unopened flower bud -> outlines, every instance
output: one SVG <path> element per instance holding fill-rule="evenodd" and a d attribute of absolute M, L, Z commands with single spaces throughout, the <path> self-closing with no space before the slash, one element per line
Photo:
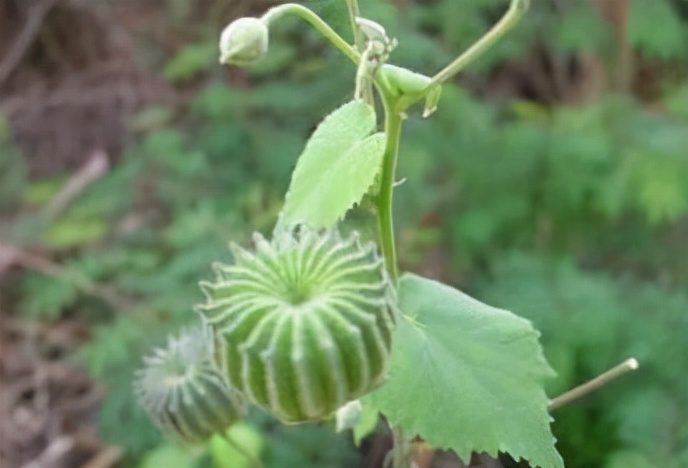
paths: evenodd
<path fill-rule="evenodd" d="M 144 368 L 138 371 L 135 386 L 135 391 L 142 405 L 153 421 L 165 434 L 190 443 L 198 443 L 203 442 L 215 433 L 223 432 L 238 419 L 243 401 L 236 392 L 231 389 L 227 380 L 216 362 L 213 337 L 205 327 L 189 329 L 178 337 L 170 337 L 166 348 L 156 350 L 154 354 L 146 358 Z"/>
<path fill-rule="evenodd" d="M 386 31 L 383 26 L 378 23 L 358 16 L 355 20 L 360 29 L 369 41 L 377 41 L 385 43 L 390 41 L 387 35 Z"/>
<path fill-rule="evenodd" d="M 261 19 L 248 17 L 238 19 L 234 21 L 225 28 L 221 35 L 219 44 L 220 52 L 220 62 L 222 63 L 246 66 L 253 64 L 264 56 L 267 52 L 269 40 L 269 31 L 267 26 Z"/>

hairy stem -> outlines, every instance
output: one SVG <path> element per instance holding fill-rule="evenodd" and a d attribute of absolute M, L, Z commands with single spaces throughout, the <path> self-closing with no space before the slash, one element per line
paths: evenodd
<path fill-rule="evenodd" d="M 402 117 L 396 105 L 396 100 L 390 97 L 390 93 L 378 85 L 385 110 L 385 131 L 386 141 L 381 178 L 380 191 L 376 200 L 379 244 L 380 244 L 388 272 L 393 282 L 396 283 L 398 276 L 398 270 L 394 235 L 393 214 L 393 193 L 398 152 L 402 128 Z"/>
<path fill-rule="evenodd" d="M 630 371 L 638 369 L 638 363 L 636 359 L 632 358 L 625 361 L 591 380 L 560 395 L 553 399 L 548 406 L 548 410 L 551 412 L 600 388 Z"/>
<path fill-rule="evenodd" d="M 355 96 L 362 99 L 371 106 L 375 105 L 374 97 L 373 93 L 372 82 L 367 80 L 362 80 L 360 74 L 365 71 L 366 67 L 365 63 L 368 59 L 365 52 L 366 46 L 366 39 L 356 19 L 360 16 L 358 0 L 347 0 L 347 7 L 356 49 L 360 55 L 359 61 L 359 65 L 356 78 L 356 91 Z"/>
<path fill-rule="evenodd" d="M 311 10 L 301 5 L 293 3 L 288 3 L 272 8 L 266 12 L 262 18 L 268 25 L 280 18 L 286 15 L 295 15 L 306 21 L 311 25 L 336 48 L 355 64 L 358 64 L 360 57 L 359 53 L 321 18 Z"/>
<path fill-rule="evenodd" d="M 511 0 L 509 8 L 505 15 L 484 35 L 455 60 L 442 70 L 435 75 L 427 86 L 426 90 L 430 90 L 434 87 L 445 82 L 464 69 L 466 65 L 473 61 L 494 45 L 497 41 L 516 25 L 528 8 L 530 0 Z"/>
<path fill-rule="evenodd" d="M 406 436 L 402 428 L 396 426 L 393 430 L 393 442 L 394 444 L 392 450 L 392 468 L 408 468 L 411 466 L 412 458 L 412 444 L 406 440 Z"/>
<path fill-rule="evenodd" d="M 357 49 L 359 53 L 362 52 L 365 47 L 365 40 L 361 31 L 357 23 L 355 18 L 360 17 L 360 11 L 359 7 L 358 0 L 347 0 L 347 7 L 353 35 L 355 44 Z"/>

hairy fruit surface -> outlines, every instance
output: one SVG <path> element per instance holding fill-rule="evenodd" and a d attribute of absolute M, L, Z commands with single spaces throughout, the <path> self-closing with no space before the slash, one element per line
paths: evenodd
<path fill-rule="evenodd" d="M 239 418 L 241 399 L 236 392 L 232 391 L 226 378 L 215 362 L 212 337 L 206 327 L 197 327 L 186 331 L 179 336 L 169 338 L 166 348 L 157 349 L 153 355 L 144 358 L 144 368 L 138 371 L 135 383 L 135 391 L 141 404 L 161 431 L 175 438 L 192 443 L 203 442 L 215 433 L 224 431 Z"/>
<path fill-rule="evenodd" d="M 260 235 L 255 236 L 256 251 L 252 253 L 233 245 L 235 265 L 216 265 L 217 279 L 214 283 L 201 283 L 208 302 L 198 308 L 224 342 L 224 365 L 231 384 L 257 404 L 270 410 L 283 421 L 295 423 L 327 418 L 346 403 L 371 391 L 386 379 L 394 318 L 393 291 L 384 269 L 383 259 L 376 254 L 374 243 L 363 245 L 356 234 L 344 240 L 334 231 L 319 233 L 305 228 L 282 233 L 269 242 Z"/>

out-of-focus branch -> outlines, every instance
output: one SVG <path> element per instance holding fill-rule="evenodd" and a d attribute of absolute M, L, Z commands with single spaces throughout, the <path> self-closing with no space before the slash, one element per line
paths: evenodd
<path fill-rule="evenodd" d="M 93 182 L 100 178 L 107 172 L 109 165 L 106 153 L 102 150 L 98 149 L 93 152 L 87 162 L 74 174 L 70 178 L 60 191 L 56 194 L 44 208 L 42 214 L 46 221 L 52 221 L 65 211 L 72 202 Z"/>
<path fill-rule="evenodd" d="M 25 24 L 7 53 L 4 60 L 0 64 L 0 86 L 11 75 L 18 65 L 40 29 L 44 19 L 47 14 L 58 0 L 40 0 L 28 11 L 28 18 Z"/>
<path fill-rule="evenodd" d="M 614 33 L 615 49 L 614 63 L 610 70 L 613 89 L 619 92 L 627 92 L 632 84 L 634 70 L 633 57 L 633 52 L 628 35 L 628 27 L 630 15 L 630 0 L 597 0 L 599 8 L 603 17 L 612 27 Z"/>
<path fill-rule="evenodd" d="M 99 298 L 114 309 L 120 311 L 131 310 L 135 305 L 135 301 L 131 298 L 122 295 L 116 291 L 104 285 L 95 282 L 86 276 L 78 272 L 68 270 L 61 265 L 48 258 L 22 249 L 14 246 L 0 243 L 0 263 L 8 266 L 12 264 L 50 276 L 70 284 L 83 293 Z"/>
<path fill-rule="evenodd" d="M 82 468 L 110 468 L 116 465 L 118 461 L 122 458 L 123 450 L 119 447 L 110 446 L 104 449 L 99 452 L 90 460 L 85 464 L 84 464 Z"/>

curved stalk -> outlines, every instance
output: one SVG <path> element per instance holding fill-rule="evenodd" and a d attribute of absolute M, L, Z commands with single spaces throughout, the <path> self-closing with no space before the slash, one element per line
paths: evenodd
<path fill-rule="evenodd" d="M 456 59 L 433 77 L 426 89 L 428 91 L 448 80 L 466 67 L 471 62 L 490 48 L 502 37 L 516 25 L 528 8 L 530 0 L 512 0 L 508 10 L 498 23 L 494 25 L 491 29 Z"/>
<path fill-rule="evenodd" d="M 301 5 L 293 3 L 288 3 L 272 8 L 266 12 L 262 18 L 269 26 L 274 21 L 286 15 L 292 14 L 297 16 L 306 21 L 310 24 L 337 49 L 355 64 L 359 63 L 360 57 L 359 53 L 321 18 L 311 10 Z"/>

